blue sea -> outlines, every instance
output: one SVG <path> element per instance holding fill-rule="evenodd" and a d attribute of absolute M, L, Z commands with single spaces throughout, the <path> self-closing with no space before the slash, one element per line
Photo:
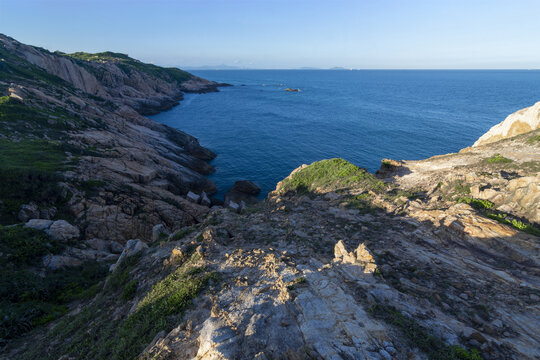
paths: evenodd
<path fill-rule="evenodd" d="M 236 180 L 245 179 L 253 181 L 262 188 L 262 196 L 275 188 L 275 184 L 300 165 L 327 158 L 341 157 L 372 172 L 378 169 L 382 158 L 414 160 L 457 151 L 472 144 L 477 138 L 512 112 L 531 105 L 540 100 L 540 71 L 458 70 L 441 71 L 421 70 L 379 70 L 367 71 L 329 70 L 207 70 L 191 72 L 204 78 L 234 85 L 209 94 L 187 94 L 179 106 L 151 118 L 197 137 L 202 145 L 217 153 L 217 157 L 212 163 L 217 171 L 209 177 L 218 185 L 219 192 L 215 196 L 220 198 Z M 300 92 L 286 92 L 287 87 L 300 89 Z"/>

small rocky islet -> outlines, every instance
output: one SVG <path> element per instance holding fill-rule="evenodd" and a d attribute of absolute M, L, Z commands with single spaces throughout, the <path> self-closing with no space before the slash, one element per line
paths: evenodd
<path fill-rule="evenodd" d="M 0 260 L 3 267 L 0 277 L 0 359 L 538 359 L 540 349 L 540 279 L 539 275 L 540 203 L 540 103 L 514 113 L 463 151 L 418 161 L 383 160 L 375 175 L 342 159 L 322 160 L 296 169 L 262 201 L 257 200 L 258 186 L 242 180 L 227 192 L 224 203 L 211 199 L 216 186 L 205 177 L 215 169 L 208 163 L 216 155 L 199 144 L 196 138 L 144 117 L 176 105 L 185 92 L 210 92 L 224 86 L 176 69 L 145 64 L 119 53 L 52 53 L 0 35 Z"/>

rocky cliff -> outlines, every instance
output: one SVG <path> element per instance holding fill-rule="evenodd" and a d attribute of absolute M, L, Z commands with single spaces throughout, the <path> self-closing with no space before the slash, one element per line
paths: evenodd
<path fill-rule="evenodd" d="M 4 305 L 1 314 L 2 359 L 425 359 L 539 359 L 540 285 L 539 213 L 540 129 L 456 153 L 418 161 L 383 160 L 376 176 L 342 159 L 324 160 L 297 168 L 262 202 L 247 207 L 239 213 L 235 206 L 198 206 L 194 192 L 213 187 L 195 175 L 205 173 L 204 160 L 212 157 L 189 136 L 152 123 L 124 102 L 110 109 L 65 82 L 60 84 L 86 104 L 76 108 L 66 98 L 20 81 L 7 90 L 26 106 L 51 98 L 62 102 L 59 107 L 85 114 L 94 106 L 103 113 L 83 118 L 91 124 L 68 129 L 71 168 L 63 171 L 62 188 L 73 194 L 60 199 L 73 213 L 75 226 L 64 220 L 30 219 L 24 227 L 0 227 L 4 242 L 2 259 L 11 278 L 0 278 Z M 23 214 L 35 212 L 51 218 L 50 207 L 25 204 Z M 148 229 L 152 224 L 150 236 L 127 240 L 136 229 Z M 53 272 L 32 264 L 33 260 L 58 266 Z M 99 263 L 81 262 L 82 254 L 93 254 Z M 166 171 L 165 160 L 181 180 L 173 181 Z M 48 114 L 45 120 L 64 121 L 59 113 Z M 16 264 L 25 264 L 30 274 L 14 271 Z M 28 251 L 21 239 L 31 239 L 34 252 Z M 27 193 L 44 197 L 29 185 Z M 42 167 L 51 162 L 49 158 L 37 162 Z M 43 276 L 38 285 L 34 280 L 36 272 Z M 93 228 L 87 219 L 100 219 Z"/>
<path fill-rule="evenodd" d="M 80 53 L 72 54 L 54 53 L 20 43 L 6 36 L 0 35 L 1 72 L 0 89 L 3 93 L 1 131 L 4 148 L 20 147 L 21 141 L 44 152 L 54 152 L 58 159 L 47 166 L 62 174 L 64 193 L 70 193 L 62 206 L 80 227 L 84 238 L 104 238 L 121 242 L 138 237 L 149 240 L 153 224 L 164 222 L 167 226 L 192 224 L 208 210 L 186 201 L 184 195 L 190 191 L 214 193 L 215 185 L 204 176 L 215 170 L 208 162 L 216 155 L 200 146 L 197 140 L 189 135 L 152 121 L 142 115 L 171 107 L 176 104 L 186 90 L 199 92 L 216 91 L 219 84 L 199 78 L 178 69 L 168 69 L 142 63 L 123 54 L 109 53 L 92 54 Z M 58 208 L 58 204 L 41 201 L 37 206 Z M 19 212 L 18 208 L 3 209 L 6 217 Z M 11 160 L 16 168 L 20 168 L 16 152 Z M 28 154 L 30 161 L 43 161 Z M 27 214 L 23 219 L 33 218 L 36 214 Z M 37 115 L 32 120 L 23 114 Z M 54 147 L 66 148 L 54 151 Z"/>
<path fill-rule="evenodd" d="M 498 141 L 502 139 L 508 138 L 540 128 L 540 102 L 538 102 L 530 107 L 522 109 L 510 115 L 502 122 L 494 126 L 474 143 L 473 147 L 477 147 L 483 145 Z"/>

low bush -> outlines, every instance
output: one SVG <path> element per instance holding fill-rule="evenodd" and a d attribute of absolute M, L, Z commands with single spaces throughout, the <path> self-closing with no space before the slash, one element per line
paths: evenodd
<path fill-rule="evenodd" d="M 492 157 L 484 159 L 484 162 L 489 163 L 499 163 L 503 164 L 506 163 L 511 163 L 513 160 L 506 158 L 497 153 L 492 156 Z"/>
<path fill-rule="evenodd" d="M 477 209 L 489 209 L 493 207 L 495 205 L 491 201 L 483 199 L 477 199 L 469 197 L 465 197 L 458 199 L 458 203 L 466 203 Z"/>
<path fill-rule="evenodd" d="M 350 186 L 354 186 L 375 191 L 381 191 L 386 187 L 386 183 L 377 179 L 366 170 L 358 167 L 342 159 L 336 158 L 334 159 L 324 160 L 316 162 L 298 171 L 289 178 L 282 181 L 282 188 L 283 192 L 292 191 L 299 193 L 308 193 L 320 188 L 326 190 L 331 191 Z"/>
<path fill-rule="evenodd" d="M 490 213 L 486 216 L 497 221 L 501 223 L 509 225 L 519 230 L 533 235 L 540 236 L 540 230 L 531 224 L 527 224 L 517 219 L 509 217 L 507 214 L 495 213 Z"/>

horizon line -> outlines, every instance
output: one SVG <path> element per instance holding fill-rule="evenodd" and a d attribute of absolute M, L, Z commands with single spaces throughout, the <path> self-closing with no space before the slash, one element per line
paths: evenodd
<path fill-rule="evenodd" d="M 192 66 L 182 67 L 184 66 L 176 66 L 177 68 L 189 70 L 221 71 L 226 71 L 233 70 L 231 71 L 269 70 L 294 70 L 311 71 L 315 70 L 320 71 L 540 71 L 540 68 L 362 68 L 358 69 L 354 68 L 221 68 L 214 68 L 202 67 L 200 68 Z"/>

